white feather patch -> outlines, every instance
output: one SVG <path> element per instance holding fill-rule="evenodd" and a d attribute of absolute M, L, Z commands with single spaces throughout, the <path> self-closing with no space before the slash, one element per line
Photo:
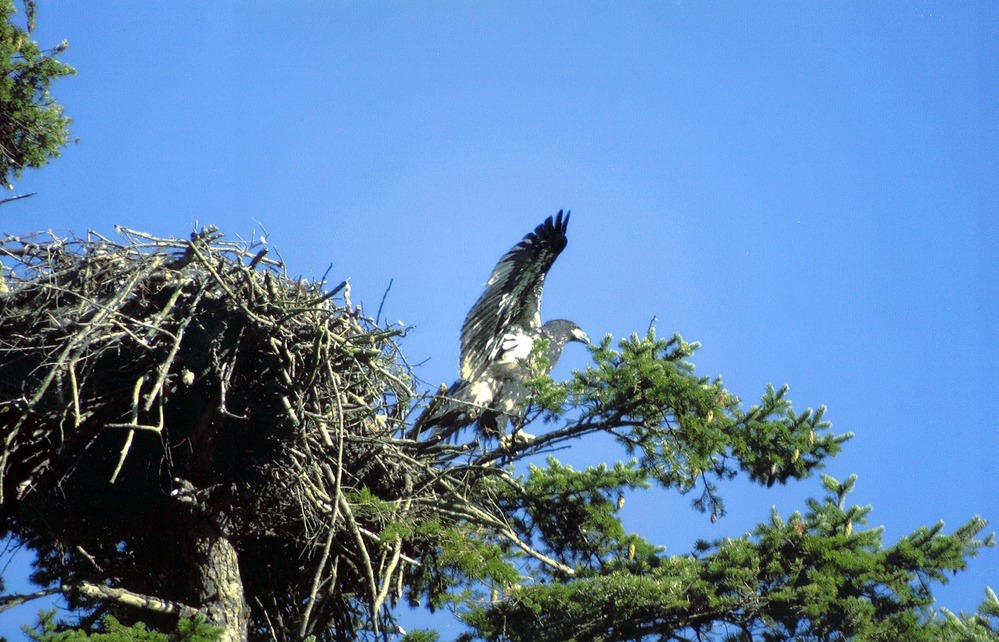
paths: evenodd
<path fill-rule="evenodd" d="M 471 385 L 472 403 L 478 406 L 487 406 L 493 401 L 495 382 L 490 377 L 485 377 Z"/>

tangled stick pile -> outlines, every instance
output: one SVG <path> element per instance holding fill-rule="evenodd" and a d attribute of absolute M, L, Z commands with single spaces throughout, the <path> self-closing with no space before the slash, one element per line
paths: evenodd
<path fill-rule="evenodd" d="M 394 340 L 403 329 L 382 329 L 349 303 L 349 287 L 291 280 L 262 243 L 227 242 L 211 227 L 184 239 L 160 238 L 121 228 L 121 242 L 92 233 L 85 238 L 7 237 L 0 242 L 0 482 L 0 530 L 51 542 L 54 549 L 76 551 L 75 562 L 43 564 L 40 579 L 66 583 L 77 577 L 99 582 L 111 579 L 138 593 L 175 586 L 166 599 L 185 600 L 185 578 L 146 579 L 150 568 L 168 576 L 190 506 L 211 515 L 243 555 L 274 561 L 244 570 L 249 606 L 264 609 L 273 629 L 284 612 L 303 632 L 328 600 L 327 619 L 358 617 L 348 606 L 352 594 L 376 613 L 385 601 L 389 583 L 399 581 L 400 542 L 384 544 L 376 535 L 393 516 L 358 510 L 353 497 L 362 490 L 387 501 L 409 496 L 420 466 L 404 454 L 403 425 L 412 401 L 410 376 Z"/>

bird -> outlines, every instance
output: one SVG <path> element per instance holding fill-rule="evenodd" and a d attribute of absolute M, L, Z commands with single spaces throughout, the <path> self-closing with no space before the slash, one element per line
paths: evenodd
<path fill-rule="evenodd" d="M 540 306 L 545 277 L 555 260 L 567 245 L 566 231 L 571 213 L 561 211 L 550 216 L 499 259 L 489 278 L 484 291 L 466 316 L 460 334 L 460 364 L 458 380 L 437 395 L 415 424 L 417 435 L 433 427 L 436 440 L 455 436 L 460 429 L 475 423 L 480 436 L 505 438 L 507 423 L 513 422 L 515 435 L 524 421 L 522 404 L 530 394 L 525 381 L 541 374 L 548 374 L 555 367 L 565 346 L 571 342 L 590 343 L 588 336 L 575 322 L 558 318 L 541 324 Z M 537 342 L 542 339 L 547 342 L 546 351 L 536 354 L 544 359 L 531 359 Z"/>

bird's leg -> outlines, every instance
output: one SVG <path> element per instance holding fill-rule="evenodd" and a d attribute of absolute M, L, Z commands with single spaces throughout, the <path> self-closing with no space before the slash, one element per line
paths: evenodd
<path fill-rule="evenodd" d="M 504 436 L 500 439 L 500 444 L 502 448 L 509 449 L 528 444 L 533 441 L 536 437 L 523 431 L 524 417 L 511 417 L 513 428 L 510 435 Z"/>

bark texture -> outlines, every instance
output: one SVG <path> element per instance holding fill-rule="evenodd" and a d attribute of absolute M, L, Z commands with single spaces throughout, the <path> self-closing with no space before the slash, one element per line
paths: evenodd
<path fill-rule="evenodd" d="M 197 570 L 193 579 L 193 590 L 199 601 L 198 607 L 212 625 L 224 628 L 220 642 L 246 642 L 248 633 L 249 613 L 238 563 L 237 551 L 228 538 L 216 532 L 208 532 L 212 527 L 206 526 L 203 532 L 197 534 L 192 543 L 190 568 Z"/>

